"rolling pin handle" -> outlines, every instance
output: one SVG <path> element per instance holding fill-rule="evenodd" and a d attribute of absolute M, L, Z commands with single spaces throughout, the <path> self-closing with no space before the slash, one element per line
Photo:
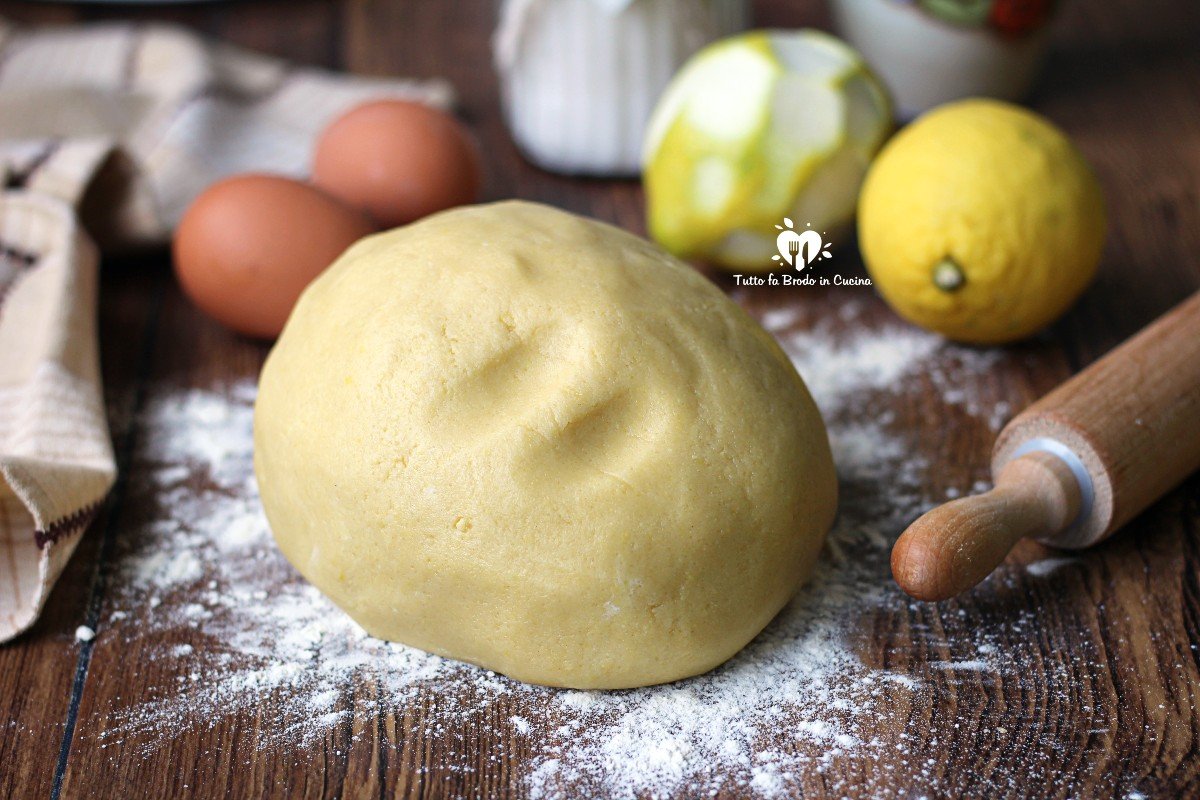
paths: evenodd
<path fill-rule="evenodd" d="M 1079 496 L 1079 510 L 1074 519 L 1060 531 L 1055 532 L 1054 537 L 1065 537 L 1080 526 L 1083 521 L 1091 514 L 1095 498 L 1095 489 L 1091 475 L 1083 461 L 1076 452 L 1059 440 L 1047 437 L 1036 437 L 1027 441 L 1014 450 L 1011 458 L 1012 462 L 1031 453 L 1043 452 L 1057 457 L 1073 475 L 1078 486 Z M 1042 537 L 1043 543 L 1054 546 L 1055 541 Z"/>
<path fill-rule="evenodd" d="M 998 474 L 995 487 L 989 492 L 947 503 L 926 513 L 905 530 L 892 551 L 891 567 L 896 580 L 907 593 L 918 599 L 932 601 L 946 600 L 978 584 L 1001 563 L 1019 539 L 1029 537 L 1049 540 L 1081 519 L 1085 493 L 1074 469 L 1064 458 L 1045 449 L 1035 449 L 1005 464 Z"/>
<path fill-rule="evenodd" d="M 892 552 L 893 573 L 902 587 L 918 599 L 942 600 L 979 583 L 1021 537 L 1030 537 L 1058 547 L 1080 548 L 1092 545 L 1117 530 L 1188 475 L 1200 469 L 1200 439 L 1195 428 L 1200 415 L 1200 292 L 1195 293 L 1149 326 L 1020 413 L 999 433 L 992 459 L 996 488 L 985 494 L 948 503 L 925 514 L 903 533 Z"/>

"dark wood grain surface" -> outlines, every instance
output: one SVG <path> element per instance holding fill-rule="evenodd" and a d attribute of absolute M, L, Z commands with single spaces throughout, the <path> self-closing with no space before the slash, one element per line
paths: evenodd
<path fill-rule="evenodd" d="M 1200 479 L 1193 477 L 1116 537 L 1043 581 L 1011 567 L 998 587 L 943 604 L 899 603 L 864 620 L 858 655 L 864 663 L 920 678 L 923 689 L 879 725 L 879 738 L 914 737 L 890 758 L 835 760 L 827 773 L 802 775 L 803 796 L 1200 797 Z M 115 713 L 173 679 L 156 635 L 105 637 L 125 575 L 113 563 L 148 512 L 149 499 L 129 487 L 137 482 L 140 409 L 151 394 L 187 387 L 213 387 L 256 376 L 267 348 L 231 335 L 197 313 L 179 293 L 165 255 L 104 265 L 100 318 L 105 389 L 123 477 L 65 573 L 37 627 L 0 651 L 0 796 L 11 797 L 516 797 L 527 746 L 502 725 L 465 727 L 461 736 L 428 740 L 408 720 L 422 716 L 432 694 L 379 713 L 360 710 L 299 753 L 254 747 L 256 732 L 274 717 L 280 696 L 202 726 L 184 726 L 168 741 L 127 738 L 109 749 L 103 734 Z M 1109 205 L 1112 230 L 1100 276 L 1071 313 L 1036 340 L 1008 350 L 975 389 L 984 402 L 1007 401 L 1016 411 L 1200 286 L 1200 7 L 1186 0 L 1066 2 L 1048 68 L 1030 103 L 1068 131 L 1098 170 Z M 300 61 L 371 74 L 446 77 L 459 91 L 461 114 L 484 145 L 488 198 L 532 198 L 644 231 L 640 190 L 635 182 L 578 181 L 544 173 L 521 161 L 502 124 L 488 41 L 495 8 L 489 0 L 450 3 L 409 0 L 297 0 L 149 8 L 0 3 L 0 15 L 31 23 L 123 18 L 167 20 Z M 931 383 L 925 392 L 898 394 L 873 405 L 913 431 L 930 465 L 920 479 L 930 498 L 985 478 L 994 429 L 952 415 Z M 965 681 L 930 664 L 959 653 L 986 630 L 1002 648 L 1023 654 L 1022 681 L 982 672 Z M 851 289 L 765 290 L 736 293 L 754 311 L 794 304 L 801 326 L 851 298 Z M 759 24 L 790 27 L 828 23 L 821 3 L 775 1 L 758 3 Z M 867 322 L 890 319 L 887 308 L 865 289 L 852 294 Z M 72 632 L 85 622 L 101 631 L 94 643 L 79 645 Z M 1039 547 L 1023 544 L 1011 559 L 1016 565 L 1045 556 Z M 513 713 L 501 699 L 486 718 L 504 721 Z M 849 272 L 860 268 L 845 246 L 838 264 Z M 381 691 L 364 684 L 351 697 Z"/>

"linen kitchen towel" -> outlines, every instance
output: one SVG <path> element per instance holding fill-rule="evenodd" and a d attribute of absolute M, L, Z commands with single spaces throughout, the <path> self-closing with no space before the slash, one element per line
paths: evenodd
<path fill-rule="evenodd" d="M 247 169 L 301 176 L 307 171 L 314 137 L 331 118 L 368 97 L 401 97 L 446 107 L 453 101 L 450 87 L 442 82 L 351 77 L 292 66 L 165 26 L 114 25 L 25 29 L 0 21 L 0 304 L 0 641 L 11 639 L 34 622 L 74 548 L 112 486 L 116 471 L 104 410 L 97 353 L 96 314 L 98 251 L 115 252 L 163 243 L 192 198 L 217 178 Z"/>

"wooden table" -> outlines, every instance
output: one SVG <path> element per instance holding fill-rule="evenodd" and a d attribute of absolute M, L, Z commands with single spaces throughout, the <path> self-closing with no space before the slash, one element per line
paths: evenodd
<path fill-rule="evenodd" d="M 847 756 L 795 779 L 804 796 L 1184 797 L 1200 795 L 1200 478 L 1194 477 L 1111 540 L 1046 577 L 1019 567 L 1046 554 L 1022 545 L 1001 577 L 1004 591 L 987 590 L 936 606 L 894 600 L 865 614 L 856 648 L 862 663 L 912 677 L 924 688 L 879 724 L 880 753 L 869 764 Z M 221 387 L 256 375 L 268 348 L 235 337 L 197 313 L 179 294 L 164 254 L 135 262 L 105 263 L 100 310 L 105 389 L 123 476 L 72 560 L 37 627 L 0 651 L 0 797 L 525 796 L 525 769 L 540 730 L 519 738 L 495 708 L 493 728 L 432 737 L 406 721 L 439 700 L 436 685 L 380 711 L 378 702 L 299 751 L 255 747 L 260 727 L 269 726 L 278 696 L 197 725 L 184 719 L 169 741 L 104 737 L 115 713 L 171 684 L 179 662 L 163 661 L 159 631 L 117 624 L 131 591 L 119 562 L 155 501 L 140 490 L 138 442 L 146 436 L 143 407 L 155 397 L 185 387 Z M 1101 274 L 1074 310 L 1041 337 L 1005 352 L 974 387 L 980 402 L 1014 412 L 1200 286 L 1200 10 L 1185 0 L 1107 2 L 1066 4 L 1048 69 L 1031 103 L 1070 133 L 1099 172 L 1110 207 L 1111 229 Z M 367 73 L 449 77 L 461 95 L 461 113 L 482 141 L 488 167 L 486 196 L 536 199 L 644 231 L 637 183 L 572 180 L 541 172 L 521 160 L 502 125 L 487 41 L 494 11 L 490 0 L 448 3 L 407 0 L 291 0 L 140 9 L 0 3 L 0 14 L 33 23 L 134 17 L 172 21 L 300 61 Z M 889 413 L 911 432 L 921 455 L 937 466 L 917 476 L 927 499 L 983 479 L 995 427 L 947 408 L 931 382 L 924 389 L 876 398 L 871 414 Z M 890 324 L 890 313 L 868 289 L 766 289 L 735 295 L 754 311 L 794 307 L 799 327 L 829 316 L 838 304 L 857 303 L 865 324 Z M 967 680 L 936 665 L 964 650 L 981 631 L 1025 658 L 1021 676 L 980 671 Z M 827 25 L 820 2 L 760 2 L 757 22 L 771 26 Z M 83 623 L 100 631 L 89 645 L 76 642 L 73 631 Z M 839 268 L 859 270 L 848 244 L 839 251 Z M 372 686 L 347 687 L 352 705 Z M 750 788 L 728 785 L 722 797 L 750 793 Z M 886 561 L 877 560 L 878 582 L 887 585 Z"/>

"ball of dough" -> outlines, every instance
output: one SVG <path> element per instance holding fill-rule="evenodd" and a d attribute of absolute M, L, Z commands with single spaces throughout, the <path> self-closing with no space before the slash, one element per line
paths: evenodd
<path fill-rule="evenodd" d="M 255 465 L 263 503 L 278 545 L 295 567 L 372 635 L 489 668 L 527 682 L 579 688 L 621 688 L 671 681 L 704 672 L 733 656 L 771 620 L 809 575 L 836 509 L 836 480 L 824 424 L 799 375 L 771 337 L 704 277 L 651 244 L 615 228 L 533 203 L 509 202 L 453 210 L 358 242 L 306 290 L 264 368 L 255 413 Z"/>

